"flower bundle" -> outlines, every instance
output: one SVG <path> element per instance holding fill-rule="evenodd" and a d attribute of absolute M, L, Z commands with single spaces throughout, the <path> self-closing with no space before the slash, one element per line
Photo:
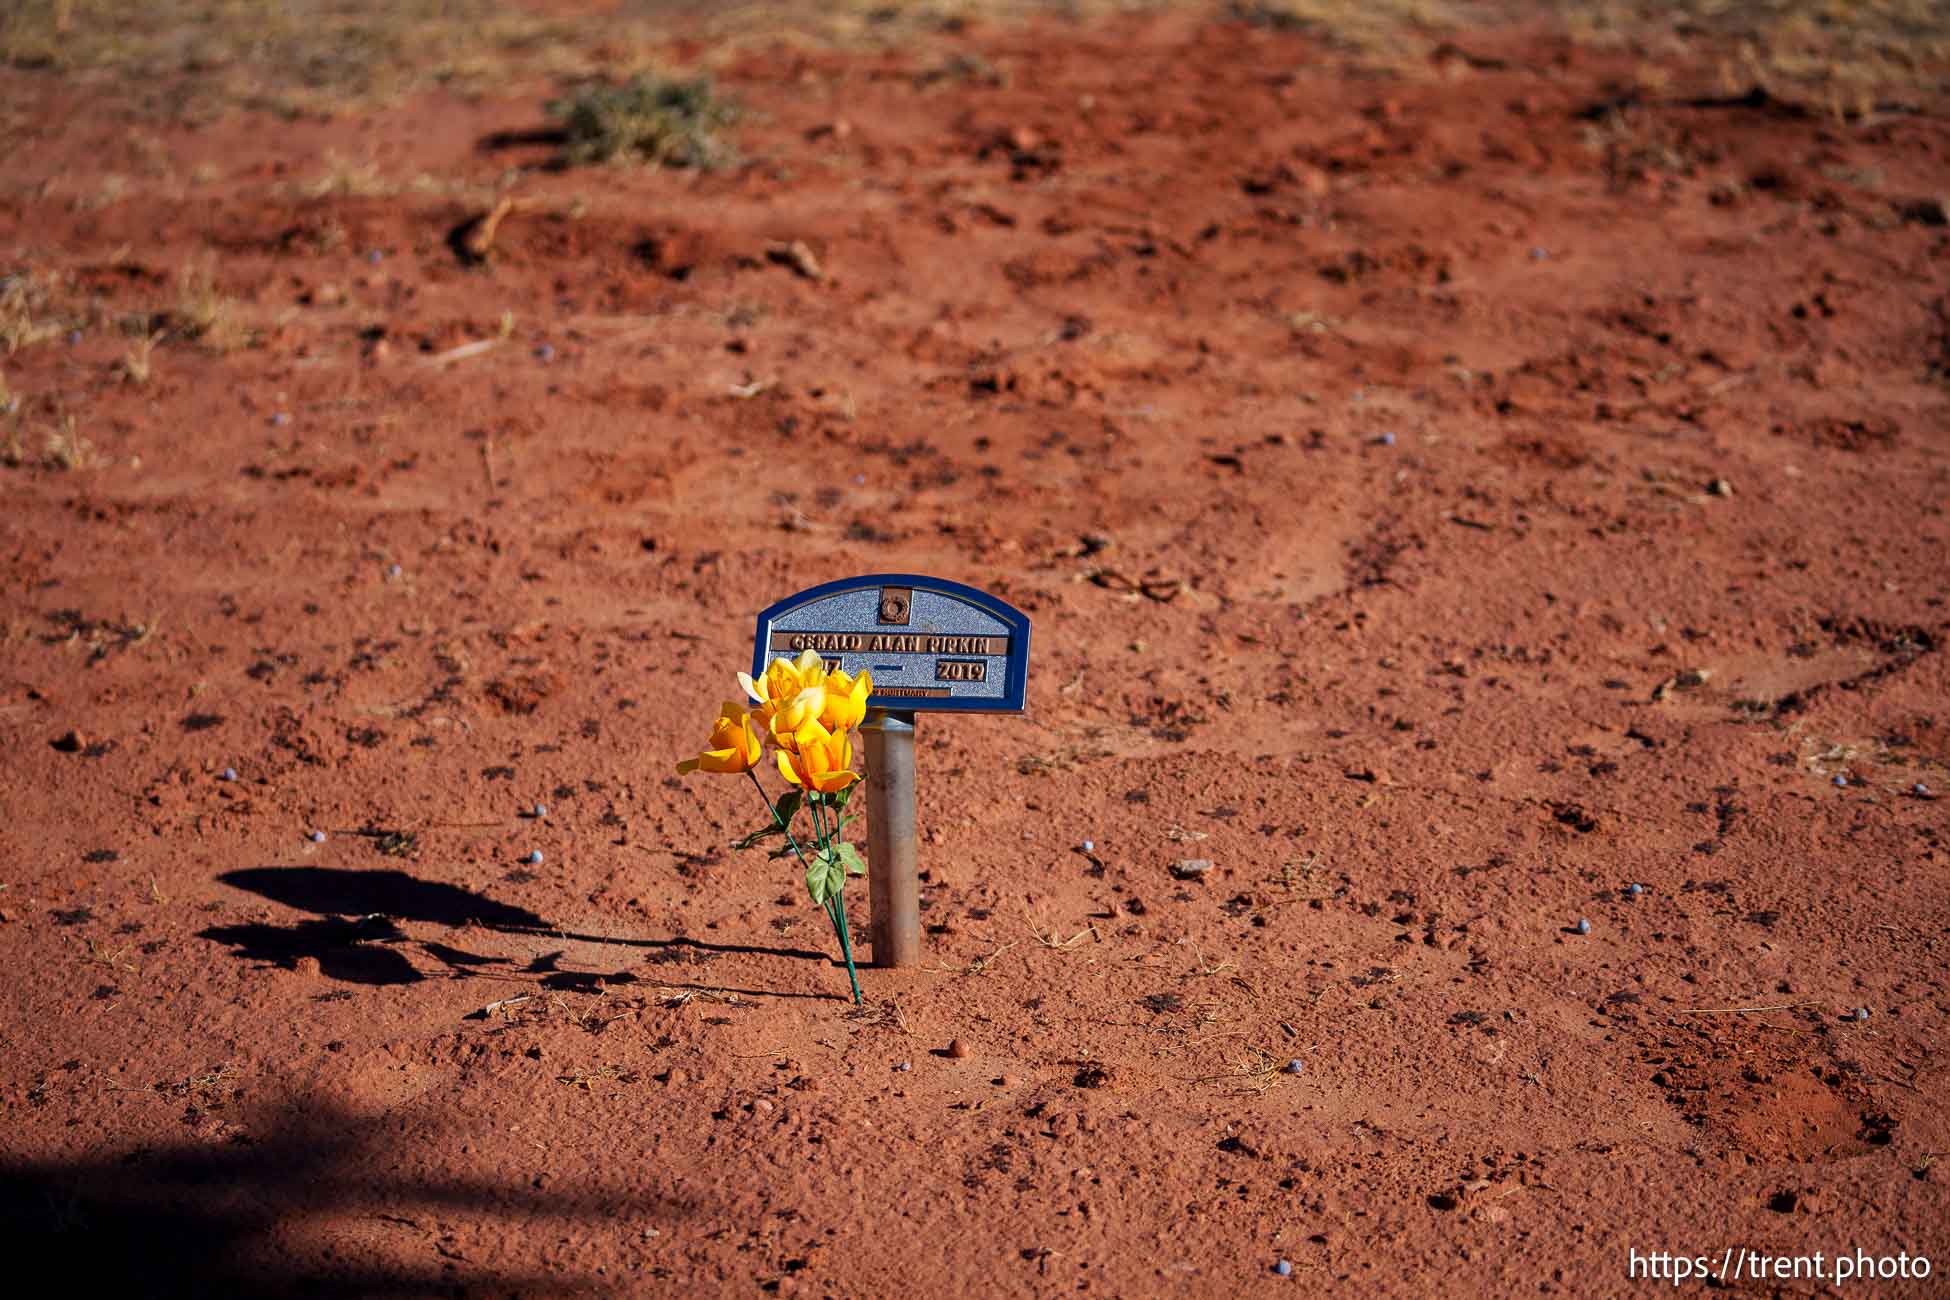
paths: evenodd
<path fill-rule="evenodd" d="M 813 902 L 824 910 L 838 935 L 856 1005 L 861 1001 L 846 919 L 843 888 L 847 876 L 865 874 L 865 864 L 857 848 L 843 839 L 843 829 L 852 819 L 843 812 L 860 775 L 852 767 L 851 731 L 863 721 L 872 688 L 871 674 L 863 670 L 857 677 L 828 668 L 819 653 L 807 649 L 797 659 L 775 658 L 760 677 L 737 674 L 749 700 L 722 704 L 705 751 L 676 765 L 679 773 L 747 774 L 769 809 L 770 821 L 735 843 L 741 849 L 754 847 L 775 836 L 783 836 L 784 844 L 771 850 L 771 858 L 796 857 L 805 868 L 805 883 Z M 774 749 L 778 771 L 791 787 L 772 801 L 755 772 L 769 743 Z M 804 810 L 812 829 L 809 845 L 792 832 L 793 819 Z"/>

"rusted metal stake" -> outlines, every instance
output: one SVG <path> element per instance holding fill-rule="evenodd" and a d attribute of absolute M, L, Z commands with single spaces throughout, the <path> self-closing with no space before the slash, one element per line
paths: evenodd
<path fill-rule="evenodd" d="M 865 740 L 870 908 L 870 940 L 875 967 L 898 968 L 918 966 L 921 956 L 920 892 L 917 862 L 914 748 L 915 714 L 872 708 L 860 729 Z"/>

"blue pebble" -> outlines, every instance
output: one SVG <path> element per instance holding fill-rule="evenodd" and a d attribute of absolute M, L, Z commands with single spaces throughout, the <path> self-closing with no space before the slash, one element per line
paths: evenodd
<path fill-rule="evenodd" d="M 67 340 L 70 346 L 80 345 L 83 336 L 81 330 L 71 330 L 67 337 Z"/>
<path fill-rule="evenodd" d="M 401 565 L 397 563 L 392 563 L 388 568 L 387 573 L 390 578 L 396 579 L 401 577 L 403 573 L 403 569 Z"/>
<path fill-rule="evenodd" d="M 535 349 L 535 357 L 544 362 L 552 361 L 557 353 L 551 344 L 544 343 Z"/>
<path fill-rule="evenodd" d="M 374 249 L 368 252 L 366 260 L 371 264 L 378 264 L 383 260 L 384 254 L 381 250 Z"/>
<path fill-rule="evenodd" d="M 221 774 L 221 779 L 226 782 L 235 782 L 240 779 L 235 767 L 226 767 Z"/>
<path fill-rule="evenodd" d="M 1084 839 L 1081 844 L 1082 851 L 1086 853 L 1093 853 L 1095 847 L 1093 839 Z"/>
<path fill-rule="evenodd" d="M 1644 887 L 1640 884 L 1635 882 L 1628 885 L 1625 891 L 1628 896 L 1635 898 L 1641 896 L 1645 892 Z"/>
<path fill-rule="evenodd" d="M 540 865 L 544 860 L 544 855 L 542 851 L 538 849 L 531 851 L 526 860 L 530 865 Z"/>
<path fill-rule="evenodd" d="M 538 803 L 533 808 L 533 816 L 537 818 L 545 818 L 549 815 L 546 805 Z"/>
<path fill-rule="evenodd" d="M 1392 432 L 1383 432 L 1377 440 L 1381 445 L 1388 446 L 1394 446 L 1396 443 L 1396 435 Z"/>
<path fill-rule="evenodd" d="M 1574 927 L 1575 932 L 1581 935 L 1588 935 L 1591 931 L 1591 924 L 1587 918 L 1580 918 L 1576 923 Z"/>
<path fill-rule="evenodd" d="M 1870 1011 L 1865 1007 L 1858 1007 L 1850 1014 L 1850 1019 L 1859 1022 L 1867 1021 L 1870 1017 Z"/>
<path fill-rule="evenodd" d="M 1304 1066 L 1302 1060 L 1297 1059 L 1290 1059 L 1282 1068 L 1284 1073 L 1291 1075 L 1301 1075 L 1304 1071 Z"/>
<path fill-rule="evenodd" d="M 1290 1276 L 1292 1272 L 1292 1265 L 1287 1259 L 1280 1259 L 1274 1266 L 1273 1270 L 1278 1276 L 1285 1277 Z"/>
<path fill-rule="evenodd" d="M 1833 779 L 1833 784 L 1838 787 L 1845 787 L 1850 783 L 1846 775 L 1836 775 Z"/>
<path fill-rule="evenodd" d="M 309 839 L 314 843 L 324 843 L 328 837 L 324 831 L 315 829 L 309 833 Z"/>
<path fill-rule="evenodd" d="M 271 425 L 275 427 L 283 427 L 289 424 L 291 419 L 290 414 L 283 412 L 277 412 L 271 416 L 270 421 Z"/>
<path fill-rule="evenodd" d="M 1922 797 L 1928 797 L 1931 793 L 1930 788 L 1924 782 L 1916 782 L 1912 787 L 1912 793 L 1917 796 Z"/>

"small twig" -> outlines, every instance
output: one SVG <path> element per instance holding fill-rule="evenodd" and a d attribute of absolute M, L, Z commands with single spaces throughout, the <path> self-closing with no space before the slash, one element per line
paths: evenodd
<path fill-rule="evenodd" d="M 440 365 L 453 363 L 479 356 L 500 346 L 506 341 L 502 338 L 480 340 L 457 346 L 427 358 L 424 364 L 431 365 Z"/>
<path fill-rule="evenodd" d="M 998 948 L 984 956 L 976 958 L 964 967 L 923 967 L 923 969 L 936 973 L 942 973 L 966 975 L 978 975 L 987 971 L 994 960 L 1017 946 L 1015 941 Z"/>
<path fill-rule="evenodd" d="M 1059 932 L 1053 929 L 1049 934 L 1045 935 L 1032 924 L 1030 928 L 1032 934 L 1041 946 L 1055 950 L 1066 950 L 1087 937 L 1100 937 L 1093 923 L 1066 940 L 1059 940 L 1055 937 Z"/>
<path fill-rule="evenodd" d="M 490 1003 L 474 1013 L 474 1018 L 485 1018 L 494 1013 L 520 1004 L 529 1000 L 534 995 L 524 993 Z"/>
<path fill-rule="evenodd" d="M 1802 1003 L 1755 1006 L 1681 1008 L 1676 1013 L 1683 1014 L 1746 1014 L 1799 1009 L 1824 1005 L 1818 1002 L 1802 1002 Z"/>

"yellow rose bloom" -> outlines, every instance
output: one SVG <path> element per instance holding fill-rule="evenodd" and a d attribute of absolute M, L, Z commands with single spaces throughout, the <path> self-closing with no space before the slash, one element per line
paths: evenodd
<path fill-rule="evenodd" d="M 775 736 L 794 736 L 810 722 L 816 722 L 821 719 L 826 707 L 827 693 L 823 686 L 807 686 L 777 707 L 769 720 L 769 725 Z"/>
<path fill-rule="evenodd" d="M 720 714 L 713 726 L 707 749 L 697 757 L 677 763 L 677 772 L 684 774 L 701 770 L 709 773 L 736 774 L 748 771 L 755 766 L 762 754 L 762 737 L 752 723 L 750 713 L 739 704 L 729 702 L 722 704 Z"/>
<path fill-rule="evenodd" d="M 821 724 L 830 730 L 839 730 L 858 726 L 864 719 L 868 700 L 872 690 L 871 672 L 863 670 L 856 679 L 842 670 L 837 670 L 827 675 L 825 682 L 825 701 L 820 717 Z"/>
<path fill-rule="evenodd" d="M 791 665 L 797 674 L 802 689 L 810 687 L 823 685 L 827 675 L 823 655 L 810 648 L 806 648 Z"/>
<path fill-rule="evenodd" d="M 852 756 L 850 740 L 845 730 L 830 731 L 814 720 L 802 727 L 795 736 L 796 752 L 781 748 L 777 756 L 780 772 L 787 781 L 810 792 L 830 794 L 843 790 L 859 779 L 858 774 L 850 769 Z"/>
<path fill-rule="evenodd" d="M 778 711 L 808 690 L 823 687 L 827 677 L 824 660 L 817 651 L 806 649 L 794 660 L 781 657 L 773 659 L 759 678 L 743 672 L 737 674 L 738 680 L 752 702 L 758 706 L 753 711 L 763 726 L 777 734 L 790 735 L 803 719 L 782 726 L 774 720 Z M 815 716 L 822 710 L 816 707 Z"/>

